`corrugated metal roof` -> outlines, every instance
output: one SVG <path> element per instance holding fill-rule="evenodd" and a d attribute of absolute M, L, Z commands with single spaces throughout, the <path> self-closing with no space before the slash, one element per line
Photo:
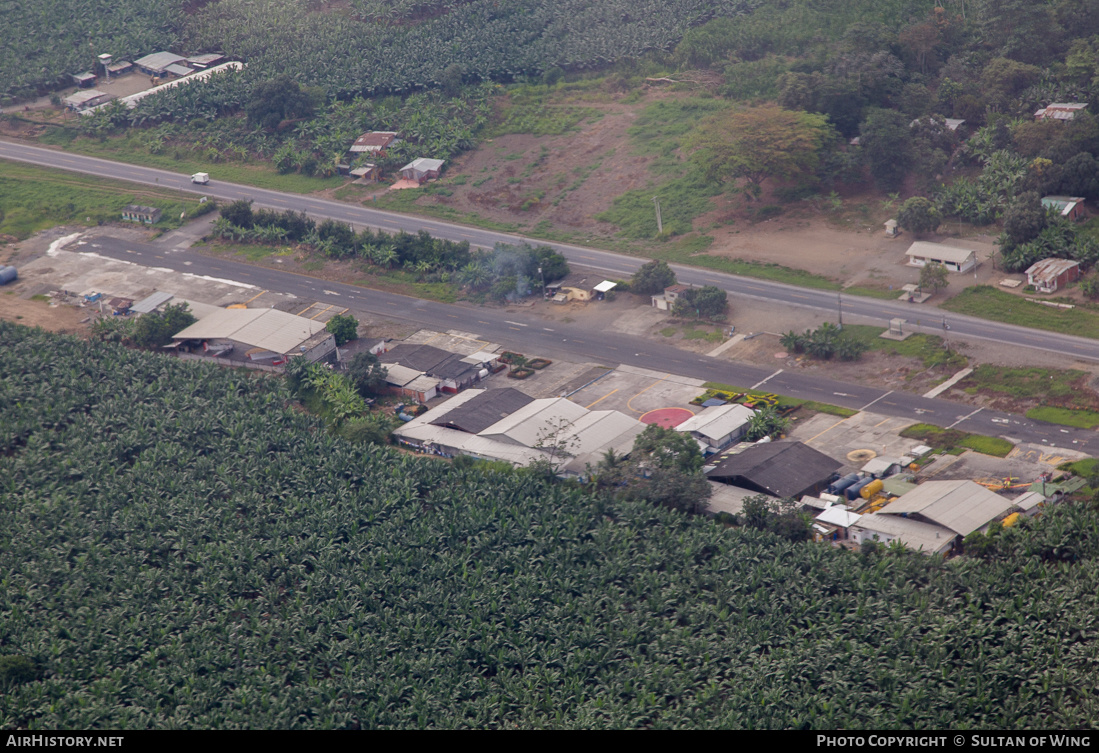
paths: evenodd
<path fill-rule="evenodd" d="M 822 522 L 846 528 L 858 523 L 862 516 L 847 509 L 841 505 L 835 505 L 826 509 L 814 519 Z"/>
<path fill-rule="evenodd" d="M 895 537 L 903 543 L 906 547 L 929 554 L 945 551 L 951 547 L 956 533 L 943 527 L 916 520 L 893 515 L 885 515 L 880 512 L 862 516 L 852 527 L 866 531 L 875 532 Z"/>
<path fill-rule="evenodd" d="M 381 366 L 387 370 L 386 382 L 394 386 L 403 387 L 407 386 L 420 377 L 424 376 L 423 372 L 394 363 L 382 363 Z"/>
<path fill-rule="evenodd" d="M 963 263 L 974 257 L 975 253 L 973 250 L 931 242 L 921 241 L 915 241 L 905 254 L 910 257 L 933 258 L 959 264 Z"/>
<path fill-rule="evenodd" d="M 161 51 L 144 56 L 134 61 L 137 66 L 139 67 L 157 71 L 165 70 L 168 66 L 184 60 L 184 57 L 167 51 Z"/>
<path fill-rule="evenodd" d="M 162 291 L 158 291 L 134 304 L 131 308 L 131 311 L 137 313 L 148 313 L 170 300 L 175 296 L 171 293 Z"/>
<path fill-rule="evenodd" d="M 179 340 L 194 339 L 230 339 L 250 346 L 259 347 L 279 353 L 289 353 L 313 335 L 325 328 L 323 323 L 274 309 L 222 309 L 178 333 L 173 339 Z"/>
<path fill-rule="evenodd" d="M 1035 263 L 1028 268 L 1025 273 L 1031 281 L 1052 281 L 1064 273 L 1076 267 L 1079 267 L 1079 262 L 1071 260 L 1056 258 L 1046 258 Z"/>
<path fill-rule="evenodd" d="M 63 103 L 70 106 L 80 105 L 100 97 L 109 96 L 104 92 L 97 89 L 88 89 L 75 92 L 63 99 Z"/>
<path fill-rule="evenodd" d="M 513 388 L 487 390 L 477 390 L 475 396 L 436 419 L 432 419 L 432 423 L 474 434 L 481 432 L 512 413 L 532 402 L 535 399 Z"/>
<path fill-rule="evenodd" d="M 747 423 L 754 415 L 754 411 L 741 404 L 727 404 L 708 408 L 675 427 L 678 432 L 696 432 L 711 440 L 718 440 L 736 431 Z"/>
<path fill-rule="evenodd" d="M 618 285 L 617 283 L 609 280 L 604 280 L 593 287 L 596 292 L 608 292 Z"/>
<path fill-rule="evenodd" d="M 573 422 L 564 438 L 569 454 L 577 456 L 587 453 L 601 453 L 613 446 L 616 450 L 628 441 L 628 449 L 632 449 L 633 439 L 644 430 L 645 425 L 633 418 L 617 411 L 590 411 Z"/>
<path fill-rule="evenodd" d="M 389 132 L 373 131 L 365 133 L 357 138 L 350 149 L 351 152 L 378 152 L 391 144 L 397 139 L 398 132 Z"/>
<path fill-rule="evenodd" d="M 424 172 L 434 170 L 440 170 L 444 163 L 444 160 L 427 158 L 417 158 L 400 169 L 401 171 L 411 169 Z"/>
<path fill-rule="evenodd" d="M 879 514 L 898 516 L 906 513 L 919 515 L 962 536 L 977 530 L 1011 509 L 1011 501 L 972 481 L 927 481 L 882 509 Z"/>
<path fill-rule="evenodd" d="M 165 71 L 178 76 L 187 76 L 194 72 L 194 70 L 186 66 L 175 64 L 171 64 L 164 68 Z"/>
<path fill-rule="evenodd" d="M 481 432 L 481 436 L 504 438 L 511 441 L 531 447 L 546 435 L 562 428 L 558 425 L 563 421 L 570 424 L 586 414 L 586 409 L 564 398 L 546 398 L 536 400 Z"/>

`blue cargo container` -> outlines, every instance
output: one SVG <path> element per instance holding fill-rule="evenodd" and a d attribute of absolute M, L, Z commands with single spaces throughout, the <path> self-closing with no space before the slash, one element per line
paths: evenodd
<path fill-rule="evenodd" d="M 859 473 L 851 473 L 835 481 L 828 487 L 828 493 L 835 494 L 839 494 L 860 479 Z"/>
<path fill-rule="evenodd" d="M 873 476 L 868 476 L 862 479 L 861 479 L 855 484 L 846 488 L 844 494 L 847 500 L 851 501 L 859 497 L 861 489 L 875 479 Z"/>

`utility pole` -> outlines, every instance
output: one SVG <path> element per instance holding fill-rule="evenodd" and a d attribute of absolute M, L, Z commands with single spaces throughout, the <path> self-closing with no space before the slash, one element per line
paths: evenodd
<path fill-rule="evenodd" d="M 538 267 L 538 271 L 540 275 L 541 279 L 541 283 L 543 298 L 545 298 L 545 285 L 543 269 L 542 267 Z"/>
<path fill-rule="evenodd" d="M 663 231 L 662 224 L 661 210 L 658 198 L 654 195 L 653 199 L 655 206 L 657 226 L 658 226 L 658 234 L 662 234 Z"/>
<path fill-rule="evenodd" d="M 842 292 L 838 290 L 837 294 L 838 304 L 838 326 L 841 331 L 843 326 L 842 317 Z"/>

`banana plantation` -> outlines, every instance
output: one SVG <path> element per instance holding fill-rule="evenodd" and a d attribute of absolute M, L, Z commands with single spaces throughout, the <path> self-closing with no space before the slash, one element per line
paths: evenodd
<path fill-rule="evenodd" d="M 0 697 L 0 729 L 192 728 L 1063 728 L 1092 725 L 1099 716 L 1099 516 L 1085 503 L 1056 507 L 1036 524 L 1006 532 L 978 559 L 941 560 L 897 551 L 852 553 L 713 522 L 515 473 L 411 456 L 383 446 L 347 443 L 307 414 L 293 410 L 286 381 L 0 324 L 0 660 L 23 671 L 6 673 Z"/>

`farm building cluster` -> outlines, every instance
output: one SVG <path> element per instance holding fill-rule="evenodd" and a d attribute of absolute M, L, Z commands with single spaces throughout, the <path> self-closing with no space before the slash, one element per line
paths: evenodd
<path fill-rule="evenodd" d="M 157 51 L 131 61 L 126 60 L 114 61 L 111 54 L 98 55 L 99 61 L 94 69 L 70 76 L 78 90 L 60 100 L 67 109 L 80 114 L 89 114 L 117 100 L 132 110 L 143 97 L 181 84 L 204 79 L 223 70 L 239 70 L 244 64 L 233 61 L 225 61 L 225 56 L 219 53 L 209 53 L 190 56 L 185 56 L 166 51 Z M 118 97 L 97 87 L 102 79 L 103 84 L 110 84 L 112 79 L 141 72 L 148 76 L 151 87 L 126 96 Z"/>

